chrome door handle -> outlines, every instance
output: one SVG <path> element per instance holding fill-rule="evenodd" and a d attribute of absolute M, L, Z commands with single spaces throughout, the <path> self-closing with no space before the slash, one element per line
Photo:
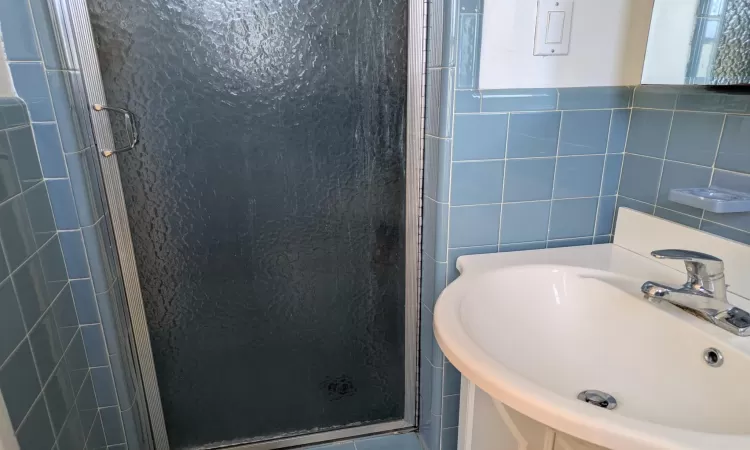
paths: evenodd
<path fill-rule="evenodd" d="M 124 147 L 107 150 L 107 149 L 101 151 L 103 156 L 108 157 L 114 154 L 132 150 L 139 141 L 139 131 L 135 115 L 126 109 L 106 106 L 99 104 L 94 104 L 92 108 L 96 111 L 100 111 L 107 110 L 117 112 L 123 114 L 125 121 L 125 126 L 127 134 L 130 139 L 130 143 Z"/>

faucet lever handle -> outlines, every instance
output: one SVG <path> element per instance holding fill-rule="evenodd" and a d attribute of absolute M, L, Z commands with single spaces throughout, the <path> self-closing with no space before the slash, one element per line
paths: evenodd
<path fill-rule="evenodd" d="M 665 249 L 652 251 L 651 255 L 659 259 L 684 260 L 689 278 L 695 278 L 702 279 L 723 275 L 724 269 L 723 261 L 715 256 L 700 252 L 680 249 Z"/>

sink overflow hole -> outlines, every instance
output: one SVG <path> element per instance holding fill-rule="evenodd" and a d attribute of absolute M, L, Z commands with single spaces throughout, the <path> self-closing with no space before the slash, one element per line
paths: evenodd
<path fill-rule="evenodd" d="M 704 350 L 703 357 L 704 361 L 711 367 L 717 368 L 723 365 L 724 359 L 723 355 L 720 350 L 712 347 Z"/>
<path fill-rule="evenodd" d="M 598 390 L 585 390 L 578 394 L 577 398 L 582 401 L 605 409 L 611 410 L 617 408 L 617 402 L 615 398 L 609 394 Z"/>

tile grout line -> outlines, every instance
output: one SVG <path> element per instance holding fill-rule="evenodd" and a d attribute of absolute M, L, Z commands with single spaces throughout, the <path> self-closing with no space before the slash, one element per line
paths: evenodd
<path fill-rule="evenodd" d="M 655 215 L 656 211 L 656 205 L 658 201 L 661 184 L 663 177 L 666 158 L 667 152 L 669 147 L 669 143 L 674 122 L 675 113 L 673 110 L 672 115 L 670 120 L 670 124 L 666 142 L 665 144 L 664 153 L 662 160 L 661 168 L 655 194 L 654 204 L 653 206 L 652 215 Z"/>
<path fill-rule="evenodd" d="M 503 216 L 505 208 L 502 206 L 505 202 L 506 183 L 507 167 L 508 163 L 507 160 L 508 150 L 510 131 L 510 119 L 511 115 L 509 113 L 506 120 L 506 134 L 504 154 L 503 154 L 505 161 L 503 164 L 503 176 L 502 180 L 501 201 L 501 206 L 498 229 L 498 235 L 497 252 L 501 252 L 500 251 L 502 239 L 502 226 Z"/>
<path fill-rule="evenodd" d="M 30 353 L 34 362 L 35 375 L 40 383 L 40 391 L 18 426 L 14 433 L 21 429 L 26 422 L 30 414 L 34 404 L 41 398 L 44 403 L 51 429 L 53 432 L 54 440 L 57 441 L 57 435 L 55 435 L 52 423 L 51 415 L 44 393 L 46 388 L 52 380 L 54 374 L 64 362 L 64 358 L 68 351 L 71 347 L 76 335 L 81 331 L 77 331 L 68 343 L 66 347 L 63 351 L 59 361 L 55 365 L 55 366 L 51 371 L 48 379 L 43 384 L 38 375 L 38 368 L 35 353 L 31 345 L 30 339 L 28 337 L 21 341 L 23 342 L 29 339 L 29 345 Z M 54 305 L 55 301 L 52 302 Z"/>
<path fill-rule="evenodd" d="M 558 168 L 558 158 L 560 151 L 560 141 L 562 133 L 562 112 L 559 125 L 557 141 L 555 161 L 555 167 L 553 172 L 552 183 L 552 190 L 550 196 L 550 200 L 548 220 L 547 232 L 545 240 L 548 241 L 550 240 L 550 235 L 552 220 L 552 199 L 554 199 L 555 190 L 555 186 L 556 176 Z M 559 102 L 559 90 L 558 92 L 558 104 Z M 544 246 L 548 248 L 548 245 Z"/>
<path fill-rule="evenodd" d="M 451 124 L 451 143 L 449 159 L 448 195 L 448 215 L 446 227 L 446 234 L 445 238 L 446 244 L 446 259 L 445 276 L 446 284 L 450 276 L 451 271 L 449 254 L 450 242 L 450 236 L 452 209 L 451 205 L 452 197 L 452 187 L 453 167 L 455 143 L 455 119 L 456 115 L 455 108 L 455 96 L 457 80 L 457 73 L 454 75 L 453 84 L 450 95 L 454 95 L 453 109 L 450 116 Z M 458 20 L 458 11 L 454 11 L 452 15 L 456 16 L 454 19 Z M 458 52 L 458 43 L 456 42 L 456 48 Z M 458 54 L 456 52 L 456 58 L 458 58 Z M 446 286 L 443 287 L 444 290 Z"/>
<path fill-rule="evenodd" d="M 718 157 L 719 151 L 721 147 L 721 142 L 723 138 L 727 120 L 727 114 L 725 114 L 723 120 L 721 130 L 719 134 L 714 160 L 711 167 L 711 172 L 708 185 L 709 187 L 712 185 L 715 172 L 716 172 L 716 164 Z M 703 208 L 701 215 L 698 228 L 701 229 L 705 215 L 706 210 Z"/>
<path fill-rule="evenodd" d="M 594 226 L 592 235 L 592 239 L 591 243 L 594 244 L 597 228 L 599 220 L 599 210 L 601 206 L 601 200 L 603 196 L 603 188 L 606 168 L 607 164 L 607 160 L 606 153 L 609 149 L 611 141 L 613 124 L 614 124 L 614 111 L 611 111 L 610 116 L 609 133 L 608 131 L 607 143 L 605 147 L 605 155 L 602 167 L 600 183 L 600 188 L 597 203 L 595 215 Z M 615 200 L 615 209 L 616 207 L 616 198 Z"/>

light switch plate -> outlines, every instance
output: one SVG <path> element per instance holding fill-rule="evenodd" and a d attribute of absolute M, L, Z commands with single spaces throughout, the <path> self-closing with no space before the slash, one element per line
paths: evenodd
<path fill-rule="evenodd" d="M 537 4 L 536 27 L 535 31 L 534 56 L 562 56 L 569 54 L 570 38 L 572 26 L 574 0 L 538 0 Z"/>

